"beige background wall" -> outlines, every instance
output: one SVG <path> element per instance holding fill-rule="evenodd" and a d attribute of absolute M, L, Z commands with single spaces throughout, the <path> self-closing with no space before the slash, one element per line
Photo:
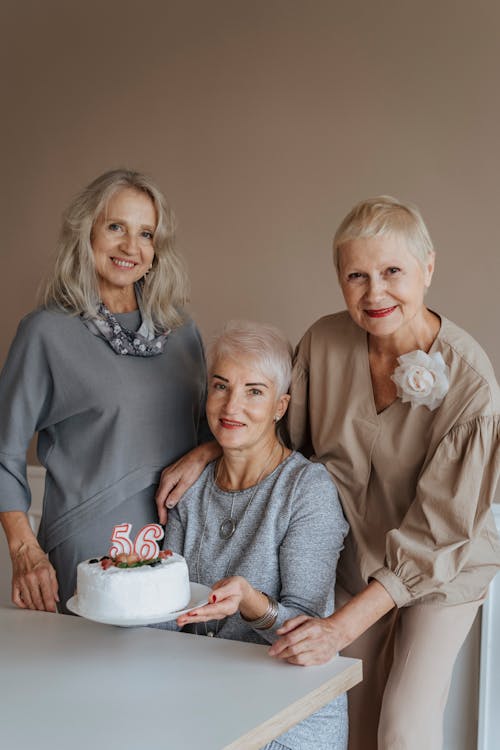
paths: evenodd
<path fill-rule="evenodd" d="M 128 165 L 150 172 L 165 190 L 178 216 L 180 241 L 191 267 L 193 315 L 206 335 L 231 316 L 249 317 L 281 325 L 294 343 L 314 318 L 342 307 L 330 259 L 330 240 L 340 219 L 357 199 L 384 191 L 414 201 L 422 208 L 438 251 L 438 267 L 428 304 L 469 330 L 485 346 L 500 374 L 499 326 L 500 322 L 498 230 L 500 101 L 499 70 L 500 4 L 492 0 L 123 0 L 2 0 L 0 11 L 0 68 L 5 81 L 1 98 L 2 189 L 0 365 L 20 317 L 33 307 L 35 290 L 51 259 L 61 212 L 72 194 L 99 173 L 113 166 Z M 447 749 L 471 748 L 475 743 L 476 667 L 462 667 L 460 662 L 447 715 Z M 462 657 L 477 662 L 477 644 Z M 468 688 L 472 691 L 458 701 L 453 695 Z"/>
<path fill-rule="evenodd" d="M 498 223 L 500 102 L 498 93 L 500 5 L 494 2 L 380 0 L 84 0 L 3 0 L 1 63 L 6 82 L 2 101 L 3 189 L 0 361 L 4 358 L 19 318 L 33 307 L 35 290 L 51 259 L 62 209 L 76 190 L 106 168 L 128 164 L 152 174 L 168 195 L 179 220 L 179 241 L 189 261 L 192 283 L 192 311 L 205 335 L 230 317 L 241 316 L 277 323 L 295 341 L 316 317 L 342 307 L 331 262 L 330 241 L 338 222 L 357 199 L 383 192 L 415 201 L 422 208 L 438 251 L 438 267 L 428 304 L 468 329 L 483 344 L 500 372 Z"/>

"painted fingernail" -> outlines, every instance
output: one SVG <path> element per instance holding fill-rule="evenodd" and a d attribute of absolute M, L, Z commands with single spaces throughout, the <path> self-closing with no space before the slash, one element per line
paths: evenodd
<path fill-rule="evenodd" d="M 214 604 L 217 600 L 215 595 L 212 595 L 212 601 Z"/>
<path fill-rule="evenodd" d="M 196 616 L 196 613 L 194 612 L 188 612 L 187 615 L 190 616 Z"/>

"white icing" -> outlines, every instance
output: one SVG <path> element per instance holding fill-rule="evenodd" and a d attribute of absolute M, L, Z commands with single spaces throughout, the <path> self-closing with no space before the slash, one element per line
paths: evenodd
<path fill-rule="evenodd" d="M 133 568 L 119 568 L 112 565 L 105 571 L 99 562 L 91 564 L 88 560 L 77 564 L 77 593 L 79 611 L 86 616 L 132 618 L 139 616 L 155 618 L 185 608 L 190 600 L 190 589 L 188 569 L 185 559 L 178 554 L 174 554 L 153 567 L 149 565 Z"/>

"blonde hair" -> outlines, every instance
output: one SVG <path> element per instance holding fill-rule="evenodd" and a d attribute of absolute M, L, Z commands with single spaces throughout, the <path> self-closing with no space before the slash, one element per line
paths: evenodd
<path fill-rule="evenodd" d="M 407 242 L 409 250 L 423 266 L 434 249 L 428 230 L 417 207 L 410 203 L 403 203 L 397 199 L 390 196 L 383 195 L 361 201 L 352 209 L 342 221 L 334 237 L 333 244 L 334 263 L 339 273 L 339 249 L 346 243 L 350 241 L 363 238 L 378 237 L 390 234 L 398 234 Z"/>
<path fill-rule="evenodd" d="M 188 287 L 187 274 L 183 261 L 174 249 L 175 233 L 175 218 L 162 193 L 149 177 L 139 172 L 126 169 L 115 169 L 100 175 L 77 195 L 64 213 L 54 268 L 42 291 L 41 300 L 44 307 L 56 307 L 73 314 L 87 314 L 95 317 L 100 300 L 92 246 L 92 230 L 97 220 L 114 194 L 123 189 L 132 189 L 150 196 L 156 210 L 157 222 L 153 240 L 154 258 L 151 270 L 141 282 L 142 288 L 141 292 L 144 317 L 160 329 L 174 328 L 183 322 L 182 307 L 187 299 Z"/>
<path fill-rule="evenodd" d="M 244 320 L 232 320 L 225 325 L 221 333 L 210 342 L 207 348 L 207 367 L 209 374 L 213 375 L 213 368 L 217 359 L 225 356 L 236 359 L 240 356 L 248 356 L 252 358 L 258 369 L 276 385 L 278 395 L 287 394 L 291 382 L 292 362 L 292 348 L 288 340 L 280 330 L 273 326 Z"/>

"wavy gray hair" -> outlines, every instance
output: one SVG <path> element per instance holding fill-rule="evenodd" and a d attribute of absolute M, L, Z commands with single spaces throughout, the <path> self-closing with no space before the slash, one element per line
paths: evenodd
<path fill-rule="evenodd" d="M 257 368 L 276 385 L 278 395 L 287 394 L 291 382 L 292 362 L 292 348 L 289 342 L 282 332 L 273 326 L 245 320 L 232 320 L 225 325 L 221 333 L 214 337 L 207 347 L 207 368 L 210 375 L 217 360 L 222 357 L 236 358 L 240 356 L 249 356 L 254 360 Z"/>
<path fill-rule="evenodd" d="M 154 248 L 154 258 L 151 270 L 142 282 L 142 304 L 145 317 L 157 327 L 163 329 L 176 327 L 183 322 L 182 307 L 187 299 L 188 287 L 187 274 L 184 263 L 174 248 L 175 234 L 175 218 L 162 193 L 149 177 L 139 172 L 126 169 L 115 169 L 101 175 L 78 193 L 64 213 L 54 268 L 42 291 L 41 298 L 42 304 L 47 307 L 56 307 L 74 314 L 85 313 L 95 317 L 100 300 L 92 246 L 92 231 L 96 221 L 113 195 L 119 190 L 130 188 L 150 196 L 156 210 L 157 222 L 153 240 Z"/>
<path fill-rule="evenodd" d="M 429 233 L 420 212 L 416 206 L 410 203 L 403 203 L 397 199 L 386 195 L 383 195 L 364 200 L 355 205 L 342 221 L 334 237 L 333 244 L 334 264 L 339 273 L 339 251 L 342 246 L 349 241 L 363 238 L 378 237 L 389 234 L 400 234 L 408 244 L 408 249 L 423 266 L 434 249 Z"/>

